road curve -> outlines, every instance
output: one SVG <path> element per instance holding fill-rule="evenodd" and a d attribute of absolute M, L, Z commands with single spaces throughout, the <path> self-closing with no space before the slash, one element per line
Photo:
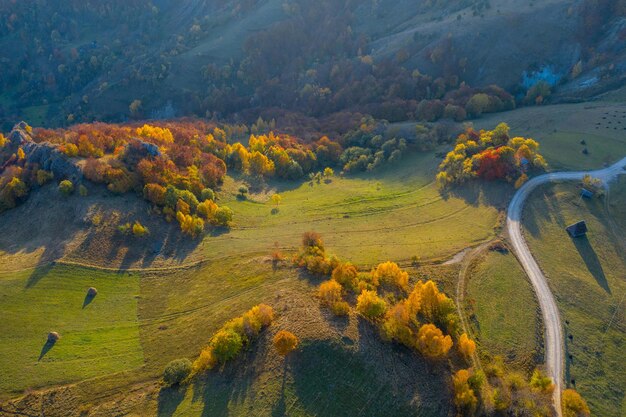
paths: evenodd
<path fill-rule="evenodd" d="M 549 173 L 533 178 L 523 185 L 515 194 L 509 205 L 507 213 L 507 230 L 514 251 L 530 280 L 538 299 L 542 314 L 545 327 L 545 361 L 548 373 L 553 378 L 556 388 L 553 395 L 553 401 L 558 417 L 562 417 L 561 404 L 561 393 L 563 384 L 564 368 L 564 341 L 562 327 L 559 312 L 553 295 L 550 290 L 546 279 L 537 263 L 533 257 L 523 237 L 521 223 L 523 204 L 532 191 L 539 186 L 554 180 L 581 180 L 587 174 L 600 179 L 606 184 L 619 174 L 626 174 L 626 157 L 607 168 L 594 171 L 562 172 Z"/>

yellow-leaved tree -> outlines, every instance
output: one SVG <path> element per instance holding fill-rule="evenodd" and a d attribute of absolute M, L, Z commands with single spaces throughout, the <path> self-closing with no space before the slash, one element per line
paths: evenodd
<path fill-rule="evenodd" d="M 468 361 L 470 361 L 476 350 L 476 345 L 474 341 L 468 337 L 466 333 L 463 333 L 460 337 L 458 343 L 458 350 L 461 355 Z"/>
<path fill-rule="evenodd" d="M 442 331 L 433 324 L 425 324 L 420 328 L 418 332 L 416 345 L 419 351 L 425 356 L 431 358 L 441 358 L 447 354 L 453 344 L 451 337 L 442 333 Z"/>
<path fill-rule="evenodd" d="M 565 389 L 562 394 L 562 409 L 564 417 L 586 417 L 590 416 L 590 410 L 586 402 L 578 392 L 572 389 Z"/>
<path fill-rule="evenodd" d="M 402 270 L 396 263 L 388 261 L 389 262 L 382 263 L 372 270 L 372 276 L 382 284 L 389 284 L 397 287 L 403 290 L 406 290 L 408 286 L 408 273 Z"/>
<path fill-rule="evenodd" d="M 470 386 L 469 381 L 471 374 L 469 370 L 461 369 L 454 374 L 452 378 L 453 379 L 454 393 L 454 402 L 461 416 L 472 416 L 476 410 L 478 404 L 478 400 L 473 390 Z"/>

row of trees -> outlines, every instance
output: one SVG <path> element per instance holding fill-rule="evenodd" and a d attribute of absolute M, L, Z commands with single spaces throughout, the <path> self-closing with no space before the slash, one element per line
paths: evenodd
<path fill-rule="evenodd" d="M 241 353 L 242 349 L 249 345 L 258 338 L 262 330 L 269 326 L 274 321 L 275 315 L 273 310 L 269 305 L 259 304 L 248 311 L 241 316 L 233 319 L 224 324 L 211 338 L 208 345 L 201 351 L 199 357 L 192 362 L 185 358 L 172 361 L 166 366 L 163 376 L 164 383 L 170 386 L 189 382 L 193 378 L 212 369 L 216 366 L 233 360 Z M 279 355 L 286 356 L 297 348 L 300 340 L 291 332 L 284 330 L 280 330 L 273 337 L 273 345 Z"/>
<path fill-rule="evenodd" d="M 494 130 L 477 132 L 470 128 L 458 137 L 454 150 L 448 153 L 440 165 L 437 180 L 443 187 L 462 183 L 474 178 L 479 178 L 488 180 L 503 179 L 513 183 L 518 189 L 528 178 L 527 173 L 532 170 L 543 170 L 548 166 L 542 156 L 538 151 L 539 145 L 534 139 L 519 137 L 509 137 L 509 126 L 502 122 Z"/>

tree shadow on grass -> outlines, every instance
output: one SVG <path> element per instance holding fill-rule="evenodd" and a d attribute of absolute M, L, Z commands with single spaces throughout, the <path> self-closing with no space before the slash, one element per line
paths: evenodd
<path fill-rule="evenodd" d="M 288 366 L 288 358 L 285 358 L 283 369 L 282 378 L 280 397 L 277 403 L 274 407 L 272 411 L 272 417 L 281 417 L 285 416 L 287 411 L 285 395 L 285 389 L 287 376 Z"/>
<path fill-rule="evenodd" d="M 53 264 L 49 264 L 44 266 L 36 267 L 31 274 L 28 279 L 25 286 L 27 289 L 31 288 L 37 284 L 42 278 L 49 274 L 52 269 L 54 265 Z"/>
<path fill-rule="evenodd" d="M 158 406 L 157 413 L 158 417 L 171 417 L 175 412 L 180 404 L 184 399 L 187 388 L 183 386 L 174 386 L 170 387 L 162 388 L 159 393 L 158 400 Z"/>
<path fill-rule="evenodd" d="M 561 209 L 549 203 L 554 202 L 556 197 L 554 190 L 551 185 L 540 187 L 532 192 L 529 198 L 525 201 L 522 216 L 522 221 L 525 231 L 535 238 L 541 238 L 543 231 L 540 224 L 553 222 L 561 227 L 565 227 L 565 222 L 561 214 Z"/>
<path fill-rule="evenodd" d="M 192 402 L 202 402 L 203 406 L 201 417 L 225 416 L 229 414 L 229 404 L 234 403 L 238 403 L 250 395 L 252 396 L 252 403 L 254 403 L 253 393 L 251 392 L 251 388 L 256 376 L 254 367 L 248 365 L 253 359 L 255 350 L 259 346 L 253 346 L 250 352 L 249 350 L 233 361 L 221 366 L 208 371 L 206 375 L 198 379 L 193 388 L 193 395 Z"/>
<path fill-rule="evenodd" d="M 41 361 L 48 352 L 55 346 L 56 342 L 53 340 L 48 340 L 43 346 L 39 356 L 38 361 Z"/>
<path fill-rule="evenodd" d="M 572 238 L 574 244 L 585 264 L 588 270 L 593 276 L 599 285 L 609 294 L 612 294 L 605 274 L 601 262 L 591 244 L 586 236 L 580 236 L 582 237 Z"/>
<path fill-rule="evenodd" d="M 302 346 L 300 350 L 294 353 L 291 359 L 290 368 L 299 407 L 310 414 L 322 417 L 358 416 L 447 416 L 448 412 L 444 412 L 435 404 L 420 404 L 416 406 L 413 402 L 416 392 L 411 389 L 395 389 L 394 385 L 402 382 L 389 380 L 373 370 L 377 365 L 370 361 L 385 359 L 395 363 L 395 358 L 388 357 L 393 354 L 378 340 L 372 342 L 380 345 L 380 356 L 371 351 L 356 352 L 346 349 L 340 345 L 326 340 L 317 340 Z M 409 376 L 414 379 L 429 379 L 428 384 L 436 385 L 441 382 L 436 376 L 430 380 L 430 376 L 416 374 Z M 398 368 L 384 371 L 391 377 Z M 423 399 L 424 392 L 418 392 L 418 398 Z M 373 353 L 377 357 L 369 357 Z M 445 387 L 444 383 L 439 389 Z"/>
<path fill-rule="evenodd" d="M 513 186 L 502 181 L 491 181 L 475 180 L 459 186 L 454 186 L 450 188 L 440 189 L 439 192 L 443 199 L 456 198 L 462 199 L 467 204 L 476 207 L 483 205 L 494 207 L 498 209 L 505 209 L 515 191 Z"/>

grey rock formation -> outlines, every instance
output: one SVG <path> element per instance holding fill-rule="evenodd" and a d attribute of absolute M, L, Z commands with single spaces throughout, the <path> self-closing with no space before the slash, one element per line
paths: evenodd
<path fill-rule="evenodd" d="M 8 138 L 7 151 L 14 154 L 20 146 L 24 152 L 28 163 L 40 165 L 40 169 L 52 172 L 57 180 L 68 179 L 75 183 L 81 182 L 83 178 L 82 171 L 67 157 L 53 145 L 49 143 L 37 143 L 33 141 L 24 122 L 20 122 L 13 129 Z"/>

